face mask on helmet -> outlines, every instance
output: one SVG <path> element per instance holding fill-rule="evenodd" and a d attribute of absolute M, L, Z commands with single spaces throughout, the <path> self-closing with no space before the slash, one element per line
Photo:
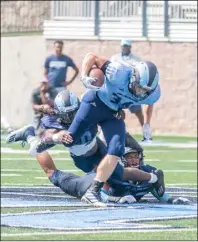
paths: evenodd
<path fill-rule="evenodd" d="M 145 98 L 157 87 L 159 78 L 158 72 L 156 67 L 152 62 L 146 61 L 145 62 L 141 62 L 139 63 L 134 66 L 133 67 L 132 75 L 130 80 L 129 89 L 130 91 L 136 99 L 141 100 Z"/>
<path fill-rule="evenodd" d="M 125 151 L 125 153 L 122 158 L 122 161 L 124 165 L 124 167 L 128 167 L 139 168 L 143 165 L 143 153 L 131 148 L 126 148 Z"/>
<path fill-rule="evenodd" d="M 69 90 L 63 90 L 65 91 L 61 91 L 56 97 L 54 101 L 54 107 L 57 112 L 58 119 L 56 120 L 59 122 L 65 124 L 71 124 L 79 107 L 80 102 L 79 101 L 78 97 L 73 93 L 68 91 Z"/>

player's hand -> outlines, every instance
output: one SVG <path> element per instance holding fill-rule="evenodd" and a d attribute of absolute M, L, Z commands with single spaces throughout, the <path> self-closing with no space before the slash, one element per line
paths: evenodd
<path fill-rule="evenodd" d="M 63 143 L 69 144 L 73 142 L 73 137 L 72 139 L 71 133 L 70 133 L 67 131 L 63 130 L 59 132 L 58 138 L 58 142 Z"/>
<path fill-rule="evenodd" d="M 39 108 L 39 112 L 42 112 L 44 114 L 48 114 L 52 115 L 56 114 L 55 110 L 52 108 L 47 104 L 44 105 L 43 105 Z"/>
<path fill-rule="evenodd" d="M 136 200 L 132 195 L 129 195 L 125 196 L 121 197 L 121 199 L 117 202 L 121 204 L 122 204 L 126 203 L 131 204 L 136 202 Z"/>
<path fill-rule="evenodd" d="M 126 115 L 124 110 L 119 110 L 115 115 L 116 118 L 119 119 L 125 120 Z"/>
<path fill-rule="evenodd" d="M 177 205 L 175 204 L 180 205 L 186 205 L 190 204 L 190 202 L 187 198 L 179 197 L 177 198 L 170 198 L 168 201 L 168 203 L 174 204 Z"/>
<path fill-rule="evenodd" d="M 98 81 L 94 78 L 88 76 L 84 76 L 80 78 L 82 79 L 81 80 L 86 88 L 93 90 L 97 90 L 96 91 L 100 89 L 101 88 L 93 85 L 91 84 L 95 82 Z"/>
<path fill-rule="evenodd" d="M 122 204 L 126 203 L 131 204 L 136 202 L 136 199 L 131 195 L 125 195 L 127 196 L 119 197 L 113 196 L 109 196 L 105 199 L 109 202 L 112 202 L 120 204 Z"/>

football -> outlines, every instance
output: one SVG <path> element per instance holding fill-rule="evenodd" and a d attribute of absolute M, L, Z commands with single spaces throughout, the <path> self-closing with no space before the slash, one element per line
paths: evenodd
<path fill-rule="evenodd" d="M 92 83 L 93 86 L 101 87 L 104 83 L 105 77 L 103 73 L 100 69 L 96 67 L 92 67 L 92 68 L 89 73 L 89 76 L 94 78 L 98 81 Z"/>

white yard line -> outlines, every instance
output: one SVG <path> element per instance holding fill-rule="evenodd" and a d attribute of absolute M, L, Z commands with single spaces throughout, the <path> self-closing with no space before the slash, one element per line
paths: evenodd
<path fill-rule="evenodd" d="M 168 183 L 165 185 L 172 186 L 177 186 L 181 185 L 184 186 L 182 185 L 189 186 L 197 186 L 197 184 L 195 183 Z M 183 187 L 178 187 L 181 188 Z"/>
<path fill-rule="evenodd" d="M 46 188 L 52 188 L 55 187 L 50 184 L 51 183 L 43 184 L 35 184 L 29 183 L 31 184 L 21 183 L 2 183 L 4 184 L 0 187 L 3 188 L 20 188 L 21 186 L 25 188 L 25 187 L 30 188 L 44 188 L 44 187 L 44 186 L 48 186 L 49 187 L 45 187 Z M 177 186 L 183 186 L 181 187 L 175 187 L 181 189 L 182 189 L 184 185 L 185 186 L 197 186 L 197 183 L 166 183 L 167 188 L 168 187 Z M 187 188 L 189 187 L 184 187 Z"/>
<path fill-rule="evenodd" d="M 197 163 L 197 160 L 180 160 L 178 161 L 174 161 L 177 162 L 181 162 L 192 163 L 190 162 L 194 163 Z"/>
<path fill-rule="evenodd" d="M 4 177 L 14 177 L 23 176 L 20 174 L 11 174 L 1 173 L 1 176 Z"/>
<path fill-rule="evenodd" d="M 23 161 L 36 160 L 36 158 L 26 158 L 22 157 L 24 158 L 17 157 L 19 158 L 13 157 L 2 157 L 1 160 L 5 160 L 6 162 L 6 160 L 15 161 Z M 56 157 L 52 159 L 61 161 L 63 160 L 64 161 L 73 160 L 70 158 L 59 158 L 57 157 L 56 159 Z"/>
<path fill-rule="evenodd" d="M 192 173 L 190 172 L 194 173 L 197 173 L 197 170 L 191 170 L 185 169 L 187 170 L 162 170 L 165 172 L 174 172 L 178 173 L 182 172 L 187 173 L 185 172 Z"/>
<path fill-rule="evenodd" d="M 76 234 L 87 234 L 94 233 L 92 234 L 109 233 L 119 233 L 128 232 L 139 233 L 156 232 L 168 232 L 185 231 L 197 231 L 197 229 L 195 228 L 186 228 L 182 229 L 178 228 L 179 229 L 173 228 L 167 228 L 165 229 L 156 229 L 138 230 L 140 229 L 135 230 L 131 229 L 127 230 L 112 230 L 108 231 L 104 230 L 96 231 L 75 231 L 77 232 L 72 231 L 68 231 L 58 232 L 60 231 L 55 232 L 51 232 L 47 231 L 43 232 L 21 233 L 12 234 L 6 233 L 1 233 L 1 236 L 7 237 L 24 236 L 44 235 L 59 235 Z"/>

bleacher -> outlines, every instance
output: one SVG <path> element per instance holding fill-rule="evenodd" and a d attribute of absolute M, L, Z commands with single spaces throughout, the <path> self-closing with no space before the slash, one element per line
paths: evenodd
<path fill-rule="evenodd" d="M 44 21 L 43 35 L 47 39 L 64 39 L 90 39 L 113 40 L 124 38 L 132 38 L 135 40 L 171 41 L 185 41 L 193 42 L 197 41 L 197 5 L 196 1 L 168 1 L 168 21 L 165 23 L 164 1 L 147 1 L 146 5 L 141 1 L 99 1 L 98 17 L 99 21 L 95 23 L 96 12 L 95 5 L 95 1 L 75 1 L 71 3 L 70 1 L 52 1 L 51 19 Z M 164 35 L 165 24 L 168 24 L 168 36 Z M 147 36 L 143 35 L 143 23 L 146 30 Z M 98 28 L 98 35 L 95 34 L 95 28 Z"/>

